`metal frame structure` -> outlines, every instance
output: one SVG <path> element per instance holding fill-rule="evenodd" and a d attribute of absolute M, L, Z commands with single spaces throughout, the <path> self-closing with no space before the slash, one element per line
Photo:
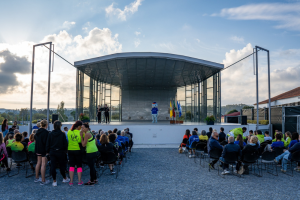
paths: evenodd
<path fill-rule="evenodd" d="M 50 45 L 49 52 L 49 62 L 48 79 L 48 86 L 47 103 L 47 120 L 49 123 L 49 113 L 50 95 L 50 73 L 53 72 L 53 65 L 51 71 L 51 58 L 52 46 L 52 42 L 45 42 L 47 43 L 42 43 L 34 45 L 33 46 L 32 64 L 32 71 L 31 84 L 31 88 L 30 105 L 30 119 L 29 130 L 29 134 L 31 133 L 32 127 L 32 112 L 33 96 L 33 92 L 34 74 L 34 69 L 35 51 L 35 47 L 40 46 L 44 46 L 49 44 Z M 53 50 L 54 48 L 54 43 L 53 45 Z M 49 131 L 49 127 L 48 125 L 48 129 Z M 53 59 L 53 64 L 54 62 L 54 60 Z M 53 56 L 53 58 L 54 58 L 54 54 Z M 54 51 L 52 52 L 54 53 Z"/>
<path fill-rule="evenodd" d="M 259 124 L 259 98 L 258 81 L 258 51 L 263 50 L 261 51 L 266 51 L 267 53 L 268 72 L 268 96 L 269 102 L 268 100 L 269 110 L 268 116 L 269 124 L 269 132 L 272 133 L 271 126 L 271 97 L 270 80 L 270 63 L 269 50 L 266 49 L 258 46 L 255 46 L 255 51 L 254 51 L 256 59 L 256 97 L 257 115 L 257 119 L 256 130 L 258 130 Z"/>

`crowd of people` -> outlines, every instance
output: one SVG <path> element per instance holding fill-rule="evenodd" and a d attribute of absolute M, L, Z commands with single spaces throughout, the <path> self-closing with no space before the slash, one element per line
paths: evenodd
<path fill-rule="evenodd" d="M 63 183 L 67 183 L 73 187 L 75 168 L 77 171 L 78 181 L 78 185 L 95 185 L 98 181 L 96 167 L 104 167 L 104 161 L 108 153 L 113 154 L 113 162 L 109 164 L 110 174 L 115 174 L 114 165 L 121 164 L 126 153 L 131 151 L 133 144 L 133 134 L 129 132 L 129 128 L 122 130 L 117 129 L 105 131 L 101 129 L 97 132 L 90 129 L 89 124 L 77 121 L 73 124 L 70 130 L 66 127 L 62 128 L 62 123 L 58 120 L 53 123 L 53 130 L 48 132 L 48 124 L 47 120 L 43 120 L 37 123 L 34 127 L 30 135 L 26 132 L 20 133 L 16 125 L 12 125 L 12 127 L 8 128 L 7 118 L 2 123 L 0 135 L 0 152 L 1 156 L 0 161 L 1 167 L 6 168 L 7 173 L 11 171 L 12 157 L 13 152 L 18 152 L 22 151 L 26 152 L 28 161 L 32 171 L 35 175 L 34 182 L 44 185 L 51 183 L 46 178 L 46 167 L 50 162 L 50 170 L 53 180 L 52 186 L 57 186 L 56 171 L 58 165 L 63 179 Z M 90 169 L 90 180 L 84 183 L 82 179 L 82 169 L 83 161 Z M 37 163 L 32 163 L 29 157 L 30 152 L 36 156 Z M 19 162 L 16 166 L 22 166 Z M 69 171 L 69 177 L 66 175 Z M 68 162 L 69 168 L 66 167 Z"/>
<path fill-rule="evenodd" d="M 288 162 L 291 160 L 291 154 L 295 152 L 300 152 L 300 138 L 297 132 L 291 134 L 288 130 L 283 136 L 282 132 L 275 129 L 274 140 L 266 130 L 263 135 L 261 130 L 254 131 L 252 130 L 246 135 L 247 128 L 246 127 L 234 129 L 227 134 L 224 133 L 224 128 L 220 127 L 220 132 L 210 127 L 208 133 L 203 129 L 200 133 L 196 127 L 190 135 L 190 129 L 187 129 L 179 148 L 180 152 L 182 152 L 182 148 L 186 148 L 189 152 L 189 158 L 195 157 L 196 145 L 204 144 L 204 152 L 209 154 L 213 151 L 219 151 L 220 155 L 219 159 L 214 159 L 209 164 L 210 169 L 215 169 L 215 164 L 219 161 L 221 161 L 221 165 L 223 169 L 222 175 L 230 174 L 229 166 L 225 159 L 229 154 L 236 155 L 237 161 L 234 173 L 249 175 L 249 167 L 247 164 L 243 164 L 246 155 L 257 155 L 258 157 L 266 151 L 275 152 L 276 148 L 280 148 L 283 153 L 275 156 L 274 162 L 282 167 L 281 171 L 286 174 Z M 300 171 L 300 162 L 294 170 Z"/>

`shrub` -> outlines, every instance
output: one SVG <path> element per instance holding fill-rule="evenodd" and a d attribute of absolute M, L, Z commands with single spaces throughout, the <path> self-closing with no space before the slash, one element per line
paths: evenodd
<path fill-rule="evenodd" d="M 208 122 L 212 121 L 213 122 L 217 120 L 215 118 L 212 114 L 211 116 L 207 116 L 205 119 L 206 122 Z"/>

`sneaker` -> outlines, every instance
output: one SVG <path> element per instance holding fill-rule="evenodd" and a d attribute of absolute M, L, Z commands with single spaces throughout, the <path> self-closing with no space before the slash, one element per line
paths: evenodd
<path fill-rule="evenodd" d="M 73 183 L 69 182 L 69 186 L 73 186 Z"/>
<path fill-rule="evenodd" d="M 64 178 L 62 182 L 64 183 L 66 183 L 70 182 L 70 180 L 67 176 L 65 180 Z"/>
<path fill-rule="evenodd" d="M 7 173 L 8 172 L 12 170 L 9 168 L 6 169 Z"/>
<path fill-rule="evenodd" d="M 40 182 L 42 182 L 42 178 L 40 176 L 39 178 L 34 180 L 35 183 Z"/>
<path fill-rule="evenodd" d="M 295 169 L 294 167 L 294 171 L 300 171 L 300 168 L 296 167 Z"/>
<path fill-rule="evenodd" d="M 282 172 L 285 173 L 286 173 L 286 170 L 281 169 Z"/>
<path fill-rule="evenodd" d="M 50 181 L 49 180 L 45 180 L 45 182 L 42 182 L 41 180 L 40 185 L 46 185 L 50 183 Z"/>
<path fill-rule="evenodd" d="M 209 164 L 209 166 L 211 169 L 215 169 L 214 166 L 215 165 Z"/>
<path fill-rule="evenodd" d="M 227 170 L 224 170 L 221 174 L 224 175 L 229 174 L 231 173 Z"/>
<path fill-rule="evenodd" d="M 89 181 L 86 183 L 84 183 L 84 185 L 88 185 L 92 186 L 96 183 L 94 182 Z"/>
<path fill-rule="evenodd" d="M 241 176 L 245 171 L 244 167 L 242 165 L 240 169 L 238 172 Z"/>
<path fill-rule="evenodd" d="M 115 174 L 115 171 L 113 170 L 110 171 L 112 176 L 113 175 Z"/>
<path fill-rule="evenodd" d="M 58 186 L 57 185 L 57 182 L 53 182 L 52 185 L 54 187 Z"/>
<path fill-rule="evenodd" d="M 192 158 L 192 155 L 189 155 L 189 158 Z"/>
<path fill-rule="evenodd" d="M 80 186 L 84 184 L 82 180 L 79 182 L 78 183 L 79 187 Z"/>

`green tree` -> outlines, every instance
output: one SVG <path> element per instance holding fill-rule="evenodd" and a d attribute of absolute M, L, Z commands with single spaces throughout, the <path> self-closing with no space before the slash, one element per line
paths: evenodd
<path fill-rule="evenodd" d="M 251 109 L 255 107 L 253 106 L 251 106 L 247 105 L 242 108 L 243 109 Z"/>
<path fill-rule="evenodd" d="M 230 110 L 227 114 L 232 114 L 230 113 L 239 112 L 235 109 L 232 109 L 234 110 Z"/>
<path fill-rule="evenodd" d="M 47 115 L 39 113 L 35 113 L 34 115 L 33 113 L 32 120 L 36 120 L 47 119 Z"/>
<path fill-rule="evenodd" d="M 65 115 L 64 102 L 62 101 L 58 106 L 57 111 L 59 119 L 59 121 L 63 122 L 67 122 L 68 121 L 68 117 Z"/>

